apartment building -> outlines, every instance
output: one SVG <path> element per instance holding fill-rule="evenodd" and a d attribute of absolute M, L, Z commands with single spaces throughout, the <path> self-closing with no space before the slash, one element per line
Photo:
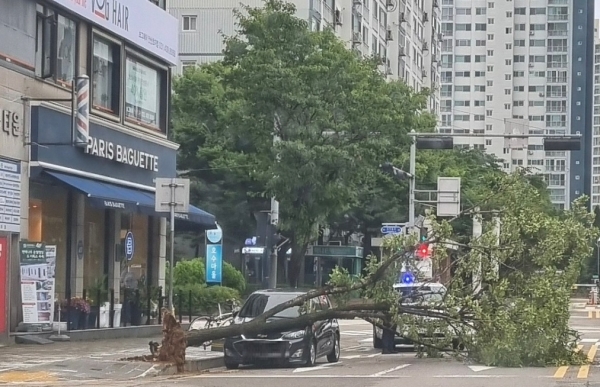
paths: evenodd
<path fill-rule="evenodd" d="M 600 21 L 595 19 L 594 26 L 595 33 L 594 38 L 594 78 L 593 101 L 592 119 L 593 129 L 591 147 L 591 184 L 591 201 L 592 207 L 600 206 Z"/>
<path fill-rule="evenodd" d="M 460 146 L 483 149 L 504 159 L 504 168 L 508 171 L 521 167 L 529 167 L 546 176 L 553 203 L 560 208 L 567 208 L 572 200 L 589 191 L 589 164 L 586 147 L 591 141 L 590 115 L 586 113 L 591 107 L 594 0 L 441 0 L 442 57 L 441 82 L 441 118 L 440 133 L 478 134 L 482 137 L 458 137 L 454 142 Z M 513 133 L 539 135 L 582 134 L 584 138 L 582 150 L 577 152 L 544 152 L 542 138 L 530 138 L 526 140 L 509 140 L 485 135 L 500 134 Z"/>
<path fill-rule="evenodd" d="M 332 28 L 349 47 L 366 56 L 376 55 L 382 58 L 381 71 L 391 79 L 401 79 L 417 90 L 425 87 L 439 91 L 440 27 L 440 12 L 438 0 L 292 0 L 297 8 L 297 16 L 308 21 L 309 27 L 314 30 Z M 171 0 L 168 6 L 169 12 L 178 19 L 180 24 L 178 73 L 181 73 L 186 67 L 218 60 L 222 58 L 223 36 L 235 35 L 235 19 L 232 11 L 239 8 L 240 0 Z M 439 93 L 433 92 L 430 103 L 431 109 L 435 113 L 439 112 Z M 262 0 L 243 0 L 243 4 L 258 8 L 264 4 Z"/>
<path fill-rule="evenodd" d="M 1 344 L 21 323 L 38 325 L 51 323 L 52 298 L 61 301 L 85 295 L 95 298 L 95 308 L 102 301 L 89 290 L 99 283 L 114 291 L 114 305 L 124 305 L 125 296 L 121 289 L 122 272 L 138 281 L 141 290 L 164 285 L 167 220 L 165 214 L 156 212 L 154 202 L 155 178 L 175 177 L 178 145 L 168 139 L 171 67 L 177 63 L 178 21 L 165 11 L 165 1 L 119 0 L 74 1 L 70 0 L 0 0 L 0 133 L 0 340 Z M 20 283 L 21 266 L 31 257 L 36 264 L 45 266 L 50 250 L 52 255 L 43 283 Z M 178 214 L 178 225 L 213 229 L 215 217 L 194 207 L 186 214 Z M 95 318 L 90 318 L 90 326 L 95 327 Z M 117 328 L 122 321 L 115 319 Z"/>

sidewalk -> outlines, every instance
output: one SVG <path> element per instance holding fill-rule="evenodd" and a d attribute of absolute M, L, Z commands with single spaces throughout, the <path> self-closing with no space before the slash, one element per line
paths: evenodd
<path fill-rule="evenodd" d="M 58 385 L 68 381 L 113 380 L 126 380 L 155 375 L 158 367 L 151 363 L 123 361 L 119 359 L 150 354 L 148 344 L 151 340 L 160 342 L 161 337 L 154 338 L 141 338 L 80 342 L 74 342 L 56 343 L 48 345 L 16 345 L 0 349 L 0 385 L 7 384 L 42 382 L 46 385 L 53 382 Z M 220 358 L 222 353 L 206 350 L 202 348 L 188 348 L 186 354 L 186 361 Z"/>

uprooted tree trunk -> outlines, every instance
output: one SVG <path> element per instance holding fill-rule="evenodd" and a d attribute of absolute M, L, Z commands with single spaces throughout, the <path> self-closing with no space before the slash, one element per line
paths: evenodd
<path fill-rule="evenodd" d="M 163 322 L 163 336 L 162 345 L 160 346 L 158 360 L 166 362 L 173 362 L 177 367 L 177 372 L 183 372 L 185 363 L 185 352 L 187 345 L 186 337 L 184 332 L 172 313 L 163 308 L 162 314 Z"/>

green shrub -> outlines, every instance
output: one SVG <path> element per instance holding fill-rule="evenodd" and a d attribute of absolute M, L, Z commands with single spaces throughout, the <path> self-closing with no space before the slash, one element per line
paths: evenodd
<path fill-rule="evenodd" d="M 243 274 L 232 265 L 227 262 L 223 262 L 223 286 L 231 288 L 237 290 L 239 294 L 243 294 L 246 288 L 246 283 Z"/>
<path fill-rule="evenodd" d="M 240 295 L 238 291 L 234 289 L 222 286 L 207 286 L 203 284 L 187 284 L 189 285 L 176 286 L 175 291 L 178 299 L 174 301 L 176 308 L 179 304 L 179 297 L 182 298 L 182 312 L 184 315 L 189 313 L 189 299 L 191 291 L 192 303 L 192 313 L 195 315 L 210 314 L 214 314 L 218 312 L 218 305 L 220 302 L 223 312 L 229 311 L 231 305 L 228 300 L 235 299 L 240 301 Z"/>
<path fill-rule="evenodd" d="M 182 286 L 198 284 L 205 284 L 205 266 L 202 259 L 197 258 L 190 260 L 184 260 L 176 263 L 174 271 L 173 276 L 175 287 Z"/>
<path fill-rule="evenodd" d="M 175 265 L 174 278 L 175 287 L 206 283 L 204 258 L 195 258 L 188 260 L 182 260 Z M 246 288 L 246 283 L 242 273 L 229 263 L 224 261 L 223 266 L 223 286 L 235 289 L 239 294 L 243 294 Z"/>

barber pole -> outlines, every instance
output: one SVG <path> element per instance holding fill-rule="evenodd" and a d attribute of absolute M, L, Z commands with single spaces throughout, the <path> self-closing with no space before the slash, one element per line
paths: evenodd
<path fill-rule="evenodd" d="M 74 145 L 80 147 L 86 147 L 87 145 L 89 134 L 89 77 L 85 75 L 77 77 L 76 98 L 77 103 L 76 108 L 75 127 L 74 140 Z"/>

